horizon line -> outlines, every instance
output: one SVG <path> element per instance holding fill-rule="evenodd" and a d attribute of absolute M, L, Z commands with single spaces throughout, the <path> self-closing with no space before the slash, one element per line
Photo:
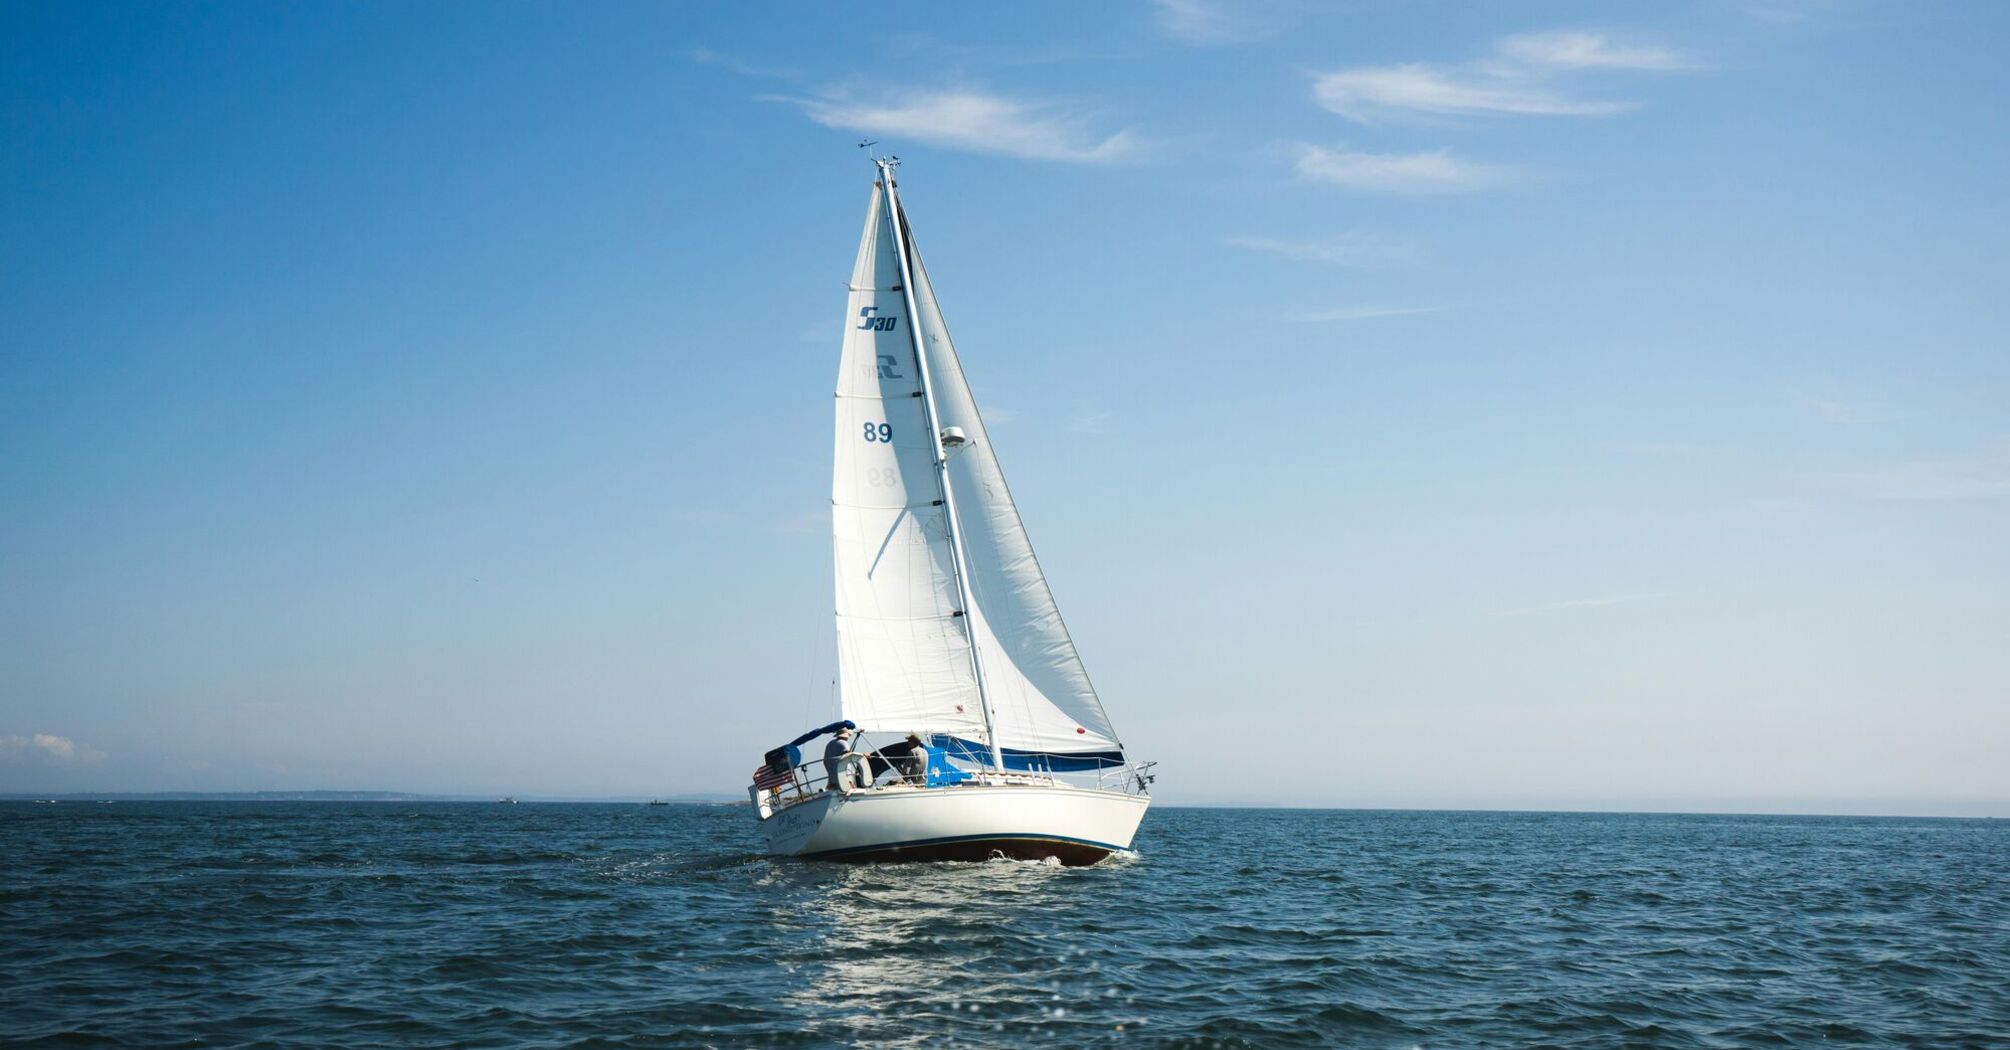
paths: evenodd
<path fill-rule="evenodd" d="M 0 792 L 0 802 L 275 802 L 405 802 L 494 805 L 504 802 L 552 804 L 643 804 L 654 801 L 677 805 L 747 805 L 744 796 L 722 792 L 679 792 L 655 795 L 643 794 L 579 795 L 439 793 L 356 789 L 258 789 L 237 791 L 142 791 Z M 1893 797 L 1887 801 L 1892 805 L 1939 802 L 1974 808 L 1994 807 L 2003 810 L 2005 815 L 1937 811 L 1866 812 L 1835 809 L 1788 810 L 1768 808 L 1697 809 L 1658 807 L 1575 808 L 1505 805 L 1374 805 L 1306 804 L 1253 801 L 1183 801 L 1158 803 L 1159 809 L 1224 809 L 1382 813 L 1484 813 L 1544 815 L 1786 817 L 1890 819 L 2000 820 L 2010 816 L 2010 800 L 1943 796 Z M 1824 800 L 1811 797 L 1808 804 L 1818 807 Z"/>

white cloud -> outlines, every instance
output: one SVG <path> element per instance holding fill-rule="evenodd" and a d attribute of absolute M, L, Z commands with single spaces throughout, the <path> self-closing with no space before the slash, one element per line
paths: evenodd
<path fill-rule="evenodd" d="M 687 57 L 699 63 L 719 67 L 741 76 L 770 79 L 778 79 L 794 81 L 802 79 L 802 75 L 796 70 L 776 67 L 766 67 L 750 64 L 704 48 L 693 48 L 686 52 Z"/>
<path fill-rule="evenodd" d="M 1108 432 L 1117 417 L 1113 411 L 1100 409 L 1078 403 L 1065 428 L 1071 432 L 1085 434 L 1098 434 Z"/>
<path fill-rule="evenodd" d="M 1457 67 L 1416 63 L 1348 68 L 1315 77 L 1314 98 L 1321 106 L 1350 120 L 1365 124 L 1406 117 L 1446 117 L 1486 115 L 1602 116 L 1633 109 L 1632 103 L 1576 98 L 1554 83 L 1560 74 L 1594 71 L 1673 71 L 1695 68 L 1686 58 L 1664 48 L 1616 43 L 1600 32 L 1559 29 L 1508 36 L 1496 41 L 1491 58 Z"/>
<path fill-rule="evenodd" d="M 1437 115 L 1508 114 L 1553 115 L 1606 115 L 1630 108 L 1627 104 L 1573 100 L 1540 86 L 1493 77 L 1463 75 L 1420 63 L 1391 66 L 1363 67 L 1321 75 L 1314 82 L 1314 97 L 1322 107 L 1356 122 L 1368 123 L 1412 113 Z"/>
<path fill-rule="evenodd" d="M 969 90 L 934 91 L 916 90 L 870 103 L 837 92 L 813 98 L 780 98 L 800 107 L 808 117 L 826 126 L 878 136 L 924 142 L 948 148 L 1042 160 L 1078 163 L 1106 163 L 1134 156 L 1141 144 L 1128 129 L 1107 135 L 1089 130 L 1087 117 L 1058 104 L 1026 101 Z"/>
<path fill-rule="evenodd" d="M 1155 19 L 1160 29 L 1168 35 L 1187 43 L 1208 46 L 1249 42 L 1271 35 L 1276 30 L 1276 19 L 1249 0 L 1233 4 L 1207 0 L 1154 0 Z"/>
<path fill-rule="evenodd" d="M 1441 306 L 1406 307 L 1359 305 L 1288 313 L 1284 315 L 1284 320 L 1305 323 L 1332 322 L 1432 313 L 1447 309 Z"/>
<path fill-rule="evenodd" d="M 1227 245 L 1293 260 L 1356 267 L 1378 266 L 1414 262 L 1418 254 L 1414 245 L 1361 234 L 1344 234 L 1324 241 L 1289 241 L 1267 237 L 1231 236 L 1223 239 Z"/>
<path fill-rule="evenodd" d="M 1496 53 L 1508 62 L 1527 67 L 1579 70 L 1594 69 L 1647 71 L 1675 71 L 1693 68 L 1688 60 L 1670 50 L 1648 46 L 1629 46 L 1615 43 L 1602 33 L 1580 30 L 1560 29 L 1512 35 L 1496 42 Z"/>
<path fill-rule="evenodd" d="M 1387 193 L 1422 194 L 1467 192 L 1487 188 L 1512 180 L 1516 173 L 1510 168 L 1461 160 L 1444 150 L 1404 154 L 1379 154 L 1298 144 L 1296 170 L 1305 178 L 1353 189 Z"/>
<path fill-rule="evenodd" d="M 45 733 L 36 733 L 29 737 L 10 734 L 0 735 L 0 758 L 37 757 L 46 764 L 66 766 L 94 766 L 102 763 L 107 757 L 105 753 L 77 743 L 66 737 Z"/>

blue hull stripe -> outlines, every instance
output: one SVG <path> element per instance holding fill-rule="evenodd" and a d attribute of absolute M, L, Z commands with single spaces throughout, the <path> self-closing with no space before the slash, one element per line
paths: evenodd
<path fill-rule="evenodd" d="M 1062 842 L 1086 846 L 1113 852 L 1125 852 L 1125 847 L 1074 837 L 1042 833 L 995 833 L 944 837 L 845 848 L 801 855 L 807 859 L 839 857 L 851 854 L 993 840 Z"/>
<path fill-rule="evenodd" d="M 1093 771 L 1122 766 L 1125 760 L 1120 750 L 1092 752 L 1047 752 L 1008 748 L 1001 748 L 1005 769 L 1028 771 L 1069 772 Z M 932 746 L 945 750 L 953 757 L 988 767 L 992 765 L 992 756 L 989 746 L 951 735 L 938 734 L 931 739 Z"/>

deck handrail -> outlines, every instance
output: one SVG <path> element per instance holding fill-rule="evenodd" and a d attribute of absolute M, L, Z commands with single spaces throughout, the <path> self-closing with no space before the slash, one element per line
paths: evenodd
<path fill-rule="evenodd" d="M 886 788 L 901 784 L 929 790 L 943 790 L 966 785 L 1039 784 L 1144 795 L 1155 776 L 1151 771 L 1157 762 L 1129 763 L 1076 773 L 1008 770 L 955 766 L 971 777 L 962 784 L 926 788 L 924 783 L 895 760 L 891 779 L 884 773 L 862 785 L 857 781 L 860 768 L 869 769 L 873 752 L 846 752 L 839 757 L 806 759 L 764 785 L 759 779 L 767 767 L 758 768 L 748 789 L 751 800 L 778 811 L 830 791 L 832 763 L 840 766 L 839 791 Z"/>

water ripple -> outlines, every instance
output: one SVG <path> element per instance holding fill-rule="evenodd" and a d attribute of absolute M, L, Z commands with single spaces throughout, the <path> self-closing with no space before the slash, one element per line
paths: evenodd
<path fill-rule="evenodd" d="M 40 807 L 0 803 L 0 1043 L 30 1046 L 959 1046 L 1428 1047 L 1522 1045 L 1581 1047 L 2010 1046 L 2010 839 L 2001 821 L 1274 811 L 1154 810 L 1135 855 L 1083 870 L 1022 863 L 847 867 L 764 858 L 745 810 L 729 807 L 159 803 Z"/>

